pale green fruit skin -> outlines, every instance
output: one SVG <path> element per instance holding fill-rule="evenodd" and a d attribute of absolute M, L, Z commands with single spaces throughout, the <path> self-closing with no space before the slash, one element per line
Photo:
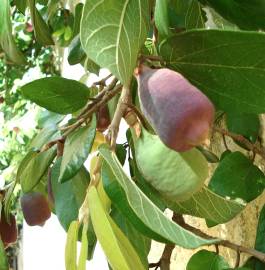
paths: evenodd
<path fill-rule="evenodd" d="M 208 164 L 204 156 L 195 148 L 191 150 L 181 153 L 171 150 L 162 143 L 158 136 L 150 134 L 142 128 L 141 138 L 137 138 L 132 130 L 135 148 L 135 153 L 137 165 L 141 173 L 142 173 L 146 180 L 150 184 L 163 195 L 172 200 L 177 201 L 184 201 L 188 199 L 203 187 L 204 183 L 208 176 Z"/>

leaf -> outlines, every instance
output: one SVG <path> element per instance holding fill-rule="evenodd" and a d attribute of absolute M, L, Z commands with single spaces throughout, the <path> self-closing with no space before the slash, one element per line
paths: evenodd
<path fill-rule="evenodd" d="M 3 270 L 9 270 L 8 260 L 6 255 L 4 245 L 1 239 L 0 240 L 0 269 Z"/>
<path fill-rule="evenodd" d="M 72 221 L 78 218 L 78 213 L 81 206 L 85 198 L 86 194 L 86 190 L 90 180 L 89 174 L 83 166 L 76 176 L 72 179 L 64 183 L 59 183 L 58 180 L 59 174 L 60 172 L 61 158 L 58 158 L 55 163 L 51 170 L 51 180 L 53 193 L 55 201 L 55 212 L 61 225 L 66 231 Z"/>
<path fill-rule="evenodd" d="M 72 221 L 69 228 L 67 233 L 67 237 L 65 251 L 65 266 L 66 270 L 77 270 L 76 260 L 77 258 L 77 242 L 78 238 L 79 222 L 77 221 Z"/>
<path fill-rule="evenodd" d="M 265 177 L 262 171 L 240 152 L 233 152 L 225 157 L 219 164 L 212 177 L 209 184 L 209 188 L 216 193 L 222 196 L 228 196 L 233 199 L 237 198 L 241 198 L 247 202 L 251 201 L 257 197 L 263 192 L 265 185 Z"/>
<path fill-rule="evenodd" d="M 168 7 L 168 0 L 157 0 L 155 4 L 155 11 L 154 16 L 155 20 L 155 24 L 159 33 L 161 36 L 162 37 L 166 37 L 170 35 L 169 26 Z"/>
<path fill-rule="evenodd" d="M 255 114 L 244 114 L 228 113 L 226 116 L 226 122 L 228 130 L 233 133 L 242 135 L 254 143 L 257 139 L 261 127 L 260 123 L 259 116 Z"/>
<path fill-rule="evenodd" d="M 125 253 L 124 255 L 125 250 L 121 248 L 121 244 L 117 238 L 116 234 L 113 230 L 113 227 L 107 214 L 102 206 L 95 187 L 92 186 L 89 190 L 88 194 L 88 198 L 90 214 L 93 225 L 95 232 L 103 250 L 106 255 L 109 262 L 112 268 L 117 269 L 122 269 L 126 270 L 126 269 L 130 270 L 130 262 L 128 262 Z M 135 265 L 135 269 L 144 269 L 143 267 L 137 268 L 137 265 Z"/>
<path fill-rule="evenodd" d="M 61 114 L 67 114 L 72 113 L 80 109 L 85 106 L 89 96 L 89 89 L 83 84 L 77 81 L 63 78 L 59 77 L 50 77 L 36 80 L 25 85 L 21 87 L 22 93 L 26 98 L 43 107 L 50 111 L 55 112 Z"/>
<path fill-rule="evenodd" d="M 141 173 L 148 183 L 149 183 L 162 194 L 172 200 L 177 201 L 186 200 L 193 194 L 202 188 L 204 182 L 208 176 L 208 165 L 206 160 L 202 154 L 196 149 L 194 149 L 181 153 L 171 150 L 162 143 L 158 136 L 152 135 L 142 128 L 141 137 L 137 139 L 133 132 L 136 162 Z M 161 161 L 161 157 L 163 157 L 163 161 Z"/>
<path fill-rule="evenodd" d="M 202 153 L 209 163 L 217 163 L 219 162 L 219 158 L 212 152 L 206 149 L 201 146 L 200 146 L 195 147 Z"/>
<path fill-rule="evenodd" d="M 93 61 L 87 57 L 85 60 L 83 65 L 85 69 L 91 73 L 93 73 L 97 75 L 98 76 L 99 76 L 100 66 Z"/>
<path fill-rule="evenodd" d="M 26 60 L 22 53 L 21 53 L 17 47 L 14 39 L 12 35 L 12 25 L 11 20 L 10 5 L 9 0 L 3 0 L 1 1 L 0 14 L 0 45 L 10 60 L 16 64 L 21 65 L 26 64 Z"/>
<path fill-rule="evenodd" d="M 215 104 L 217 108 L 228 112 L 261 113 L 265 112 L 265 102 L 264 95 L 265 83 L 264 79 L 265 73 L 265 63 L 262 56 L 264 51 L 265 33 L 216 30 L 194 30 L 178 34 L 163 41 L 160 46 L 160 54 L 167 63 L 169 67 L 181 73 L 193 84 L 206 94 Z"/>
<path fill-rule="evenodd" d="M 87 259 L 90 260 L 93 258 L 94 251 L 96 246 L 97 240 L 93 227 L 93 225 L 90 218 L 89 219 L 89 220 L 87 232 L 88 246 Z"/>
<path fill-rule="evenodd" d="M 81 45 L 80 38 L 78 34 L 71 42 L 69 46 L 69 50 L 68 61 L 70 65 L 74 65 L 79 63 L 83 61 L 86 57 L 86 55 Z"/>
<path fill-rule="evenodd" d="M 88 245 L 87 230 L 88 226 L 86 223 L 83 227 L 82 232 L 81 249 L 78 262 L 77 270 L 86 270 L 86 264 L 88 249 Z"/>
<path fill-rule="evenodd" d="M 54 113 L 47 110 L 42 110 L 38 115 L 37 124 L 38 122 L 38 128 L 47 128 L 48 126 L 55 125 L 62 121 L 65 116 L 60 114 Z"/>
<path fill-rule="evenodd" d="M 14 0 L 14 3 L 19 11 L 23 14 L 25 14 L 25 12 L 27 5 L 27 0 Z"/>
<path fill-rule="evenodd" d="M 35 6 L 35 0 L 27 0 L 30 11 L 31 18 L 33 25 L 34 29 L 34 33 L 37 41 L 42 45 L 54 45 L 54 43 L 48 26 L 44 20 Z"/>
<path fill-rule="evenodd" d="M 83 3 L 79 3 L 77 4 L 76 4 L 75 8 L 74 17 L 73 34 L 74 37 L 79 34 L 80 30 L 81 19 L 84 5 Z"/>
<path fill-rule="evenodd" d="M 187 265 L 187 266 L 186 270 L 221 270 L 229 268 L 228 264 L 223 257 L 213 252 L 212 252 L 205 250 L 201 250 L 193 255 L 189 261 Z"/>
<path fill-rule="evenodd" d="M 121 212 L 116 209 L 118 208 L 114 208 L 111 212 L 111 216 L 114 221 L 124 234 L 129 240 L 137 252 L 143 264 L 147 269 L 148 267 L 148 262 L 147 258 L 151 247 L 151 239 L 147 238 L 137 231 L 128 220 L 126 216 L 124 216 Z"/>
<path fill-rule="evenodd" d="M 205 187 L 196 193 L 189 199 L 187 201 L 179 202 L 175 202 L 167 200 L 164 200 L 168 208 L 179 214 L 189 215 L 204 218 L 212 221 L 217 224 L 225 223 L 231 220 L 245 208 L 245 205 L 235 201 L 226 199 L 216 194 L 210 190 L 206 187 Z"/>
<path fill-rule="evenodd" d="M 109 69 L 111 73 L 117 77 L 124 85 L 128 86 L 132 76 L 136 63 L 139 51 L 144 43 L 149 29 L 149 0 L 143 0 L 139 1 L 135 0 L 129 0 L 123 1 L 115 0 L 111 1 L 103 0 L 90 0 L 85 3 L 82 20 L 81 21 L 81 42 L 84 49 L 89 58 L 102 67 Z"/>
<path fill-rule="evenodd" d="M 96 133 L 96 118 L 94 114 L 90 126 L 82 127 L 72 133 L 66 138 L 62 160 L 60 171 L 59 182 L 64 182 L 68 180 L 74 176 L 79 170 L 83 164 L 86 160 L 91 150 Z"/>
<path fill-rule="evenodd" d="M 213 8 L 226 19 L 236 24 L 241 28 L 247 30 L 256 30 L 265 29 L 265 20 L 264 22 L 265 14 L 265 4 L 264 0 L 252 0 L 251 2 L 247 0 L 240 0 L 242 1 L 234 0 L 227 1 L 225 0 L 199 0 L 202 2 L 207 2 L 205 3 Z"/>
<path fill-rule="evenodd" d="M 101 155 L 102 155 L 116 179 L 126 193 L 127 199 L 131 207 L 140 220 L 141 219 L 144 224 L 156 233 L 160 235 L 168 241 L 176 244 L 183 247 L 188 248 L 195 248 L 205 244 L 216 243 L 220 240 L 216 239 L 210 240 L 203 239 L 184 229 L 180 226 L 167 218 L 160 209 L 155 206 L 136 185 L 124 172 L 115 154 L 109 150 L 107 146 L 100 146 L 99 151 Z"/>

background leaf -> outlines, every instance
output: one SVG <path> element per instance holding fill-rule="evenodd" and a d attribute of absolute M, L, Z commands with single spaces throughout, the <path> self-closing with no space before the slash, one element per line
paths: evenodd
<path fill-rule="evenodd" d="M 124 85 L 128 85 L 131 79 L 135 67 L 138 54 L 147 36 L 149 20 L 149 0 L 143 0 L 139 1 L 135 0 L 117 1 L 119 0 L 107 1 L 90 0 L 85 3 L 81 25 L 81 43 L 88 57 L 102 67 L 107 68 L 118 78 L 119 78 Z"/>
<path fill-rule="evenodd" d="M 193 84 L 206 94 L 214 103 L 218 108 L 226 111 L 252 113 L 261 113 L 265 112 L 265 102 L 264 95 L 265 83 L 264 79 L 265 73 L 265 63 L 262 56 L 264 48 L 265 38 L 265 33 L 215 30 L 195 30 L 185 32 L 166 39 L 161 43 L 160 52 L 169 67 L 181 73 Z"/>
<path fill-rule="evenodd" d="M 5 251 L 4 245 L 1 239 L 0 240 L 0 269 L 3 270 L 8 270 L 9 268 L 8 261 Z"/>
<path fill-rule="evenodd" d="M 85 106 L 89 96 L 89 89 L 83 84 L 77 81 L 63 78 L 59 77 L 50 77 L 36 80 L 25 85 L 21 89 L 23 94 L 26 98 L 47 109 L 48 110 L 61 114 L 65 114 L 72 113 Z"/>

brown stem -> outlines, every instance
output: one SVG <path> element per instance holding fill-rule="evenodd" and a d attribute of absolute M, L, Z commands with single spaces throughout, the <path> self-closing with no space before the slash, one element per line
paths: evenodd
<path fill-rule="evenodd" d="M 242 143 L 248 150 L 253 152 L 259 155 L 264 159 L 265 159 L 265 150 L 257 145 L 252 143 L 244 137 L 244 136 L 232 133 L 224 129 L 216 127 L 214 127 L 213 130 L 220 133 L 225 136 L 227 136 L 233 139 L 238 142 Z"/>
<path fill-rule="evenodd" d="M 115 112 L 111 123 L 109 129 L 108 135 L 107 137 L 112 150 L 114 150 L 116 146 L 116 140 L 118 135 L 120 123 L 122 118 L 124 115 L 127 109 L 127 104 L 131 103 L 130 92 L 130 87 L 126 86 L 123 86 L 121 95 Z"/>
<path fill-rule="evenodd" d="M 163 270 L 170 270 L 170 262 L 171 256 L 175 246 L 174 244 L 166 244 L 162 255 L 160 261 L 160 269 Z"/>
<path fill-rule="evenodd" d="M 110 74 L 109 75 L 102 79 L 92 84 L 94 85 L 97 86 L 95 85 L 106 86 L 106 81 L 114 75 Z"/>

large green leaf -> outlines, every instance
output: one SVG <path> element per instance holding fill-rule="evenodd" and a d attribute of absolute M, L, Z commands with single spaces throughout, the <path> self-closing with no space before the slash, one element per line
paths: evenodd
<path fill-rule="evenodd" d="M 59 77 L 50 77 L 36 80 L 25 85 L 21 89 L 23 94 L 26 98 L 47 109 L 48 110 L 61 114 L 65 114 L 72 113 L 83 107 L 86 103 L 88 99 L 89 95 L 89 89 L 83 84 L 77 81 L 63 78 Z"/>
<path fill-rule="evenodd" d="M 187 79 L 201 90 L 214 102 L 217 107 L 226 111 L 253 113 L 261 113 L 265 112 L 265 82 L 264 78 L 265 74 L 265 62 L 261 56 L 264 54 L 265 33 L 216 30 L 195 30 L 178 34 L 163 41 L 160 47 L 160 52 L 169 67 L 183 74 Z"/>
<path fill-rule="evenodd" d="M 248 30 L 256 30 L 265 29 L 265 0 L 251 0 L 253 1 L 245 0 L 199 0 L 202 2 L 212 7 L 226 19 L 238 25 L 240 28 Z"/>
<path fill-rule="evenodd" d="M 182 201 L 188 199 L 193 194 L 202 188 L 204 182 L 208 176 L 208 163 L 202 154 L 196 149 L 194 149 L 181 153 L 171 150 L 162 143 L 158 136 L 150 134 L 146 130 L 142 128 L 141 137 L 137 138 L 133 134 L 135 150 L 136 163 L 140 171 L 144 177 L 151 185 L 165 196 L 175 201 Z M 162 156 L 164 160 L 160 160 Z"/>
<path fill-rule="evenodd" d="M 262 171 L 256 166 L 246 157 L 240 152 L 234 152 L 224 157 L 219 164 L 212 177 L 209 184 L 209 188 L 218 194 L 222 196 L 228 196 L 233 199 L 237 198 L 241 198 L 247 202 L 249 202 L 254 199 L 262 193 L 264 189 L 265 185 L 265 177 Z"/>
<path fill-rule="evenodd" d="M 128 85 L 130 81 L 136 64 L 138 53 L 146 39 L 149 26 L 149 15 L 150 13 L 148 0 L 126 0 L 122 1 L 118 0 L 87 0 L 85 4 L 81 24 L 81 42 L 86 53 L 93 61 L 102 67 L 107 68 L 116 76 L 119 78 L 124 85 Z"/>
<path fill-rule="evenodd" d="M 193 255 L 189 261 L 187 265 L 186 270 L 223 270 L 229 268 L 229 266 L 225 259 L 216 253 L 205 250 L 201 250 Z"/>
<path fill-rule="evenodd" d="M 35 0 L 27 0 L 30 11 L 31 18 L 33 25 L 34 29 L 34 33 L 37 41 L 42 45 L 54 45 L 54 44 L 49 27 L 48 26 L 35 6 Z"/>
<path fill-rule="evenodd" d="M 62 159 L 61 167 L 60 171 L 59 182 L 64 182 L 68 180 L 74 176 L 79 170 L 83 164 L 86 160 L 89 154 L 93 144 L 96 133 L 96 117 L 94 116 L 91 122 L 90 126 L 82 127 L 68 136 L 65 142 L 64 151 Z"/>
<path fill-rule="evenodd" d="M 155 6 L 155 12 L 154 16 L 155 20 L 155 24 L 159 33 L 161 37 L 165 37 L 169 36 L 170 32 L 169 27 L 168 5 L 169 0 L 157 0 Z"/>
<path fill-rule="evenodd" d="M 236 201 L 226 199 L 214 193 L 205 186 L 203 189 L 196 193 L 189 199 L 187 201 L 179 202 L 174 202 L 167 200 L 165 200 L 167 207 L 180 214 L 185 214 L 198 217 L 204 218 L 210 220 L 215 223 L 219 224 L 227 222 L 233 218 L 242 211 L 246 206 Z"/>
<path fill-rule="evenodd" d="M 135 250 L 132 246 L 129 241 L 118 227 L 106 212 L 101 202 L 98 194 L 96 188 L 92 186 L 88 192 L 88 196 L 89 210 L 94 229 L 98 239 L 106 255 L 109 262 L 113 269 L 122 269 L 126 270 L 134 269 L 145 270 Z"/>
<path fill-rule="evenodd" d="M 61 159 L 62 158 L 58 158 L 52 168 L 51 173 L 51 177 L 52 189 L 55 201 L 55 212 L 61 224 L 66 231 L 73 220 L 77 219 L 78 215 L 79 208 L 80 208 L 84 200 L 86 194 L 86 190 L 89 183 L 90 177 L 89 179 L 89 174 L 83 166 L 76 176 L 69 181 L 65 183 L 59 183 L 58 180 L 60 171 Z"/>
<path fill-rule="evenodd" d="M 17 47 L 14 39 L 12 35 L 12 25 L 11 20 L 10 5 L 10 1 L 8 0 L 3 0 L 1 1 L 0 10 L 0 45 L 11 61 L 17 64 L 25 64 L 26 62 L 25 58 L 22 53 L 21 53 Z"/>
<path fill-rule="evenodd" d="M 186 248 L 194 248 L 212 243 L 216 243 L 219 241 L 218 239 L 208 240 L 201 238 L 186 230 L 166 217 L 160 209 L 156 207 L 136 185 L 125 173 L 122 168 L 116 156 L 106 145 L 102 145 L 99 149 L 100 154 L 102 155 L 116 179 L 126 193 L 127 199 L 131 207 L 137 216 L 141 219 L 143 223 L 153 231 L 160 235 L 169 241 Z"/>

